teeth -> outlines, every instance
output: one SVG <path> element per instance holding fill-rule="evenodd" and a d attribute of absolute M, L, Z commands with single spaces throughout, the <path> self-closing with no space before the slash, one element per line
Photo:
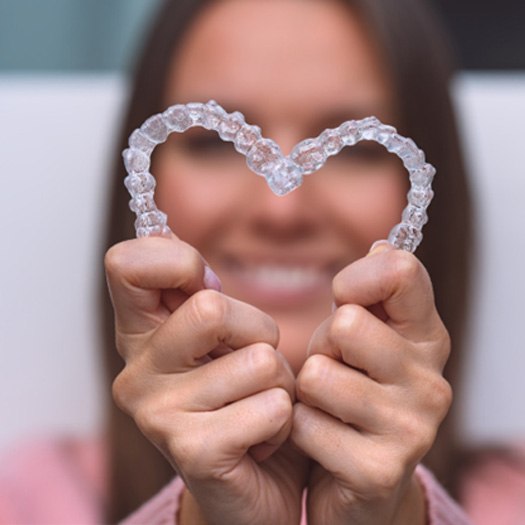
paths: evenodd
<path fill-rule="evenodd" d="M 295 289 L 302 288 L 316 284 L 325 279 L 324 273 L 317 269 L 300 267 L 266 266 L 260 266 L 255 268 L 245 269 L 243 273 L 245 277 L 261 286 L 272 287 L 278 287 L 282 289 Z"/>

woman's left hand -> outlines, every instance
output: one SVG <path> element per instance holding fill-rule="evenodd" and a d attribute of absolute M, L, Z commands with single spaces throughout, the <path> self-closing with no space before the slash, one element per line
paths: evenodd
<path fill-rule="evenodd" d="M 296 380 L 297 396 L 291 440 L 304 453 L 315 461 L 310 474 L 307 507 L 309 525 L 332 524 L 425 524 L 424 498 L 414 474 L 414 468 L 433 444 L 437 430 L 451 403 L 451 388 L 441 374 L 450 350 L 449 336 L 435 308 L 431 282 L 422 264 L 410 254 L 382 244 L 368 256 L 348 266 L 335 277 L 333 287 L 337 307 L 332 316 L 321 325 L 312 337 L 308 357 Z"/>

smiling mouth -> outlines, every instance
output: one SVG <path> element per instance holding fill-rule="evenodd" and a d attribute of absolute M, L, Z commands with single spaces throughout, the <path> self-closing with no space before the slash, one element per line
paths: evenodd
<path fill-rule="evenodd" d="M 244 267 L 238 270 L 241 278 L 248 280 L 255 285 L 271 288 L 278 288 L 284 290 L 300 290 L 320 285 L 326 283 L 329 276 L 327 271 L 316 268 L 297 266 L 269 265 L 255 265 L 257 266 Z"/>
<path fill-rule="evenodd" d="M 290 302 L 304 301 L 329 294 L 331 289 L 331 282 L 337 270 L 333 265 L 325 265 L 290 262 L 243 262 L 230 260 L 224 266 L 225 277 L 233 288 L 233 292 L 241 298 L 254 302 L 271 303 L 277 302 L 285 306 Z"/>

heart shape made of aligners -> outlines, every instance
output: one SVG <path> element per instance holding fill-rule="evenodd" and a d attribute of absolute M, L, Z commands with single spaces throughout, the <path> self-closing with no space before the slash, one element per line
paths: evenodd
<path fill-rule="evenodd" d="M 150 172 L 150 156 L 156 146 L 164 142 L 172 132 L 182 133 L 190 128 L 199 126 L 217 132 L 223 141 L 233 142 L 235 149 L 246 157 L 248 167 L 258 175 L 263 176 L 274 193 L 282 197 L 301 185 L 305 176 L 319 170 L 330 156 L 336 155 L 344 148 L 365 140 L 375 141 L 400 158 L 409 174 L 411 186 L 407 196 L 408 203 L 402 214 L 401 222 L 393 227 L 387 239 L 396 247 L 413 253 L 422 240 L 422 228 L 428 220 L 426 210 L 433 197 L 431 184 L 436 171 L 432 165 L 425 162 L 425 155 L 411 139 L 399 135 L 394 127 L 386 125 L 374 117 L 346 121 L 336 128 L 324 130 L 318 137 L 306 139 L 296 145 L 288 156 L 284 156 L 277 142 L 263 137 L 258 126 L 247 124 L 241 112 L 228 113 L 214 100 L 204 103 L 177 104 L 149 118 L 129 136 L 129 147 L 122 152 L 127 175 L 124 182 L 131 195 L 130 208 L 137 216 L 135 223 L 137 237 L 170 234 L 166 214 L 157 209 L 154 199 L 155 179 Z"/>

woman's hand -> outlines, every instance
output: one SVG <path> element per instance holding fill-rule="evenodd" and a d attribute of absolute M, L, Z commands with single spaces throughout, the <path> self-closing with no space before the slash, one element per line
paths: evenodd
<path fill-rule="evenodd" d="M 184 480 L 205 522 L 239 524 L 298 523 L 300 514 L 301 497 L 306 475 L 306 461 L 298 453 L 281 446 L 287 439 L 291 429 L 295 388 L 294 376 L 285 359 L 276 350 L 279 336 L 276 324 L 270 317 L 253 307 L 230 298 L 216 290 L 206 289 L 206 283 L 216 283 L 199 254 L 190 246 L 173 237 L 169 239 L 150 238 L 124 242 L 108 250 L 105 262 L 109 286 L 115 311 L 117 348 L 127 364 L 114 383 L 114 397 L 121 408 L 132 416 L 141 430 L 163 453 Z M 191 522 L 198 523 L 200 518 L 191 513 Z"/>
<path fill-rule="evenodd" d="M 424 268 L 414 256 L 383 244 L 367 257 L 350 265 L 335 277 L 333 287 L 337 308 L 331 317 L 321 325 L 312 338 L 307 359 L 297 379 L 297 403 L 294 408 L 294 422 L 291 438 L 295 445 L 316 462 L 310 474 L 307 505 L 309 525 L 324 524 L 425 524 L 425 514 L 423 497 L 413 474 L 416 465 L 433 444 L 438 427 L 451 404 L 451 389 L 441 374 L 450 350 L 449 338 L 435 308 L 430 280 Z"/>

